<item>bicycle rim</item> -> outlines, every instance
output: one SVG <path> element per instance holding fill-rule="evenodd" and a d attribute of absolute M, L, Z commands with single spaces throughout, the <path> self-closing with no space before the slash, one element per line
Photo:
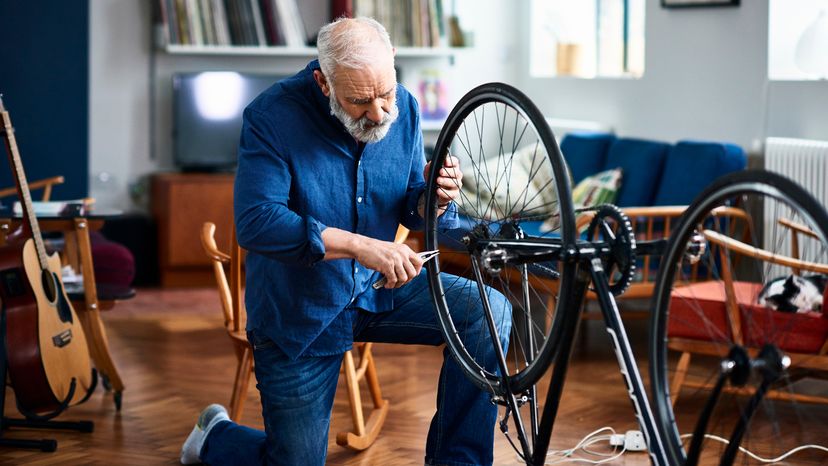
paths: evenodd
<path fill-rule="evenodd" d="M 465 96 L 452 111 L 438 139 L 427 189 L 426 249 L 440 249 L 441 255 L 427 266 L 432 296 L 448 349 L 470 379 L 483 389 L 499 393 L 503 388 L 498 373 L 475 359 L 473 347 L 493 344 L 490 338 L 485 341 L 461 341 L 465 319 L 452 310 L 470 303 L 450 302 L 452 283 L 444 283 L 438 278 L 443 270 L 462 277 L 473 278 L 470 252 L 462 240 L 469 235 L 484 235 L 494 239 L 536 236 L 560 238 L 562 244 L 572 244 L 575 233 L 568 172 L 555 139 L 539 110 L 522 93 L 505 84 L 491 83 L 478 87 Z M 502 271 L 483 270 L 482 275 L 484 284 L 508 297 L 512 307 L 512 336 L 507 362 L 512 391 L 516 393 L 528 389 L 545 371 L 554 352 L 558 322 L 563 316 L 555 309 L 564 306 L 558 290 L 566 289 L 573 278 L 574 267 L 560 262 L 548 262 L 522 267 L 505 267 Z M 461 193 L 455 204 L 461 218 L 461 227 L 450 231 L 441 229 L 437 213 L 436 177 L 448 154 L 459 158 L 464 175 Z"/>
<path fill-rule="evenodd" d="M 828 322 L 819 311 L 804 312 L 805 301 L 801 312 L 788 312 L 790 297 L 776 293 L 795 272 L 791 266 L 780 266 L 754 254 L 759 250 L 818 264 L 828 264 L 828 217 L 823 206 L 794 182 L 770 172 L 746 171 L 724 177 L 702 193 L 688 209 L 670 238 L 655 285 L 651 334 L 651 379 L 657 421 L 671 464 L 683 464 L 689 452 L 690 438 L 712 388 L 722 371 L 722 360 L 731 360 L 733 348 L 743 348 L 751 358 L 759 358 L 769 347 L 792 359 L 792 365 L 769 379 L 769 389 L 752 412 L 746 409 L 768 372 L 739 363 L 729 375 L 704 433 L 730 439 L 743 413 L 751 412 L 739 446 L 766 459 L 776 458 L 798 446 L 812 444 L 828 446 L 828 386 L 823 380 L 827 357 L 819 355 L 828 327 Z M 706 437 L 698 464 L 717 464 L 726 450 L 725 443 Z M 807 448 L 788 460 L 801 464 L 825 464 L 827 452 Z M 762 464 L 742 450 L 736 454 L 732 464 Z M 814 236 L 798 233 L 795 238 L 790 225 L 805 226 Z M 706 251 L 698 253 L 698 233 L 703 235 Z M 798 269 L 800 278 L 816 274 L 810 270 Z"/>

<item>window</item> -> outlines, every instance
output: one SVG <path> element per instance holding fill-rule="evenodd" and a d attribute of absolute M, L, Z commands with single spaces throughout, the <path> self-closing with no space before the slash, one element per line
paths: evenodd
<path fill-rule="evenodd" d="M 769 10 L 768 57 L 768 77 L 772 80 L 815 80 L 828 78 L 828 15 L 828 0 L 770 0 Z"/>
<path fill-rule="evenodd" d="M 605 77 L 642 77 L 644 70 L 644 26 L 645 0 L 532 0 L 531 8 L 530 73 L 532 77 L 573 76 L 584 78 Z"/>

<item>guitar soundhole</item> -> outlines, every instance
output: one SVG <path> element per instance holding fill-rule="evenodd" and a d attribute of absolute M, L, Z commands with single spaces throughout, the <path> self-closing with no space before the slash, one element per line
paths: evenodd
<path fill-rule="evenodd" d="M 63 322 L 73 322 L 71 311 L 60 290 L 59 279 L 54 273 L 49 270 L 43 270 L 41 276 L 44 293 L 49 302 L 56 306 L 59 319 Z"/>
<path fill-rule="evenodd" d="M 42 270 L 42 284 L 45 295 L 49 302 L 54 303 L 56 299 L 57 293 L 57 284 L 56 284 L 51 271 L 47 270 Z"/>

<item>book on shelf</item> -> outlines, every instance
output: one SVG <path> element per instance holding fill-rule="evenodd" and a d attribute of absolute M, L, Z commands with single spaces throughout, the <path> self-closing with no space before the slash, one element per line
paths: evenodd
<path fill-rule="evenodd" d="M 306 30 L 296 0 L 158 0 L 159 19 L 163 23 L 164 37 L 168 45 L 219 46 L 279 46 L 286 45 L 296 47 L 305 46 L 307 41 Z"/>
<path fill-rule="evenodd" d="M 239 45 L 264 45 L 258 43 L 251 5 L 248 0 L 235 0 L 238 8 L 240 21 L 241 34 L 243 38 L 243 43 Z"/>
<path fill-rule="evenodd" d="M 264 26 L 268 45 L 284 45 L 285 41 L 280 24 L 279 12 L 275 4 L 275 0 L 261 0 L 262 18 Z"/>
<path fill-rule="evenodd" d="M 259 0 L 249 0 L 249 8 L 252 13 L 252 17 L 255 31 L 257 44 L 262 45 L 268 44 L 265 34 L 264 24 L 261 12 L 261 6 Z"/>
<path fill-rule="evenodd" d="M 208 12 L 201 12 L 199 0 L 186 0 L 185 8 L 187 12 L 188 29 L 190 37 L 190 43 L 194 45 L 204 45 L 205 43 L 204 32 L 202 28 L 202 16 Z"/>
<path fill-rule="evenodd" d="M 337 17 L 343 14 L 353 17 L 358 16 L 372 17 L 384 25 L 389 34 L 394 45 L 400 47 L 438 47 L 446 45 L 445 32 L 446 28 L 443 22 L 443 13 L 442 0 L 332 0 L 332 14 Z"/>
<path fill-rule="evenodd" d="M 214 16 L 210 3 L 210 0 L 198 0 L 199 4 L 199 8 L 202 13 L 201 18 L 201 26 L 205 43 L 218 44 L 215 27 Z"/>
<path fill-rule="evenodd" d="M 296 0 L 277 0 L 280 16 L 285 32 L 286 46 L 299 47 L 306 45 L 306 35 L 303 21 L 299 12 Z"/>
<path fill-rule="evenodd" d="M 335 20 L 341 17 L 354 17 L 354 0 L 331 0 L 331 20 Z"/>
<path fill-rule="evenodd" d="M 210 6 L 213 16 L 213 24 L 215 31 L 215 35 L 218 45 L 230 45 L 231 43 L 229 27 L 226 10 L 224 6 L 223 0 L 210 0 Z"/>

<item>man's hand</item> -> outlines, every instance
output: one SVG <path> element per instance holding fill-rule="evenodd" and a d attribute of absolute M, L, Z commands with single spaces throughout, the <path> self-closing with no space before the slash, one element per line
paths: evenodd
<path fill-rule="evenodd" d="M 440 171 L 437 181 L 436 193 L 438 198 L 438 216 L 443 214 L 451 202 L 459 197 L 462 184 L 462 179 L 463 175 L 460 166 L 459 158 L 450 155 L 445 158 L 443 166 Z M 420 197 L 419 208 L 420 217 L 424 217 L 425 197 L 424 195 Z M 425 166 L 423 175 L 425 180 L 428 180 L 431 166 L 431 162 L 428 162 Z"/>
<path fill-rule="evenodd" d="M 410 249 L 407 245 L 373 239 L 366 237 L 360 237 L 355 258 L 359 263 L 368 268 L 380 272 L 386 279 L 385 289 L 399 288 L 415 278 L 420 272 L 423 266 L 423 262 L 418 255 Z"/>

